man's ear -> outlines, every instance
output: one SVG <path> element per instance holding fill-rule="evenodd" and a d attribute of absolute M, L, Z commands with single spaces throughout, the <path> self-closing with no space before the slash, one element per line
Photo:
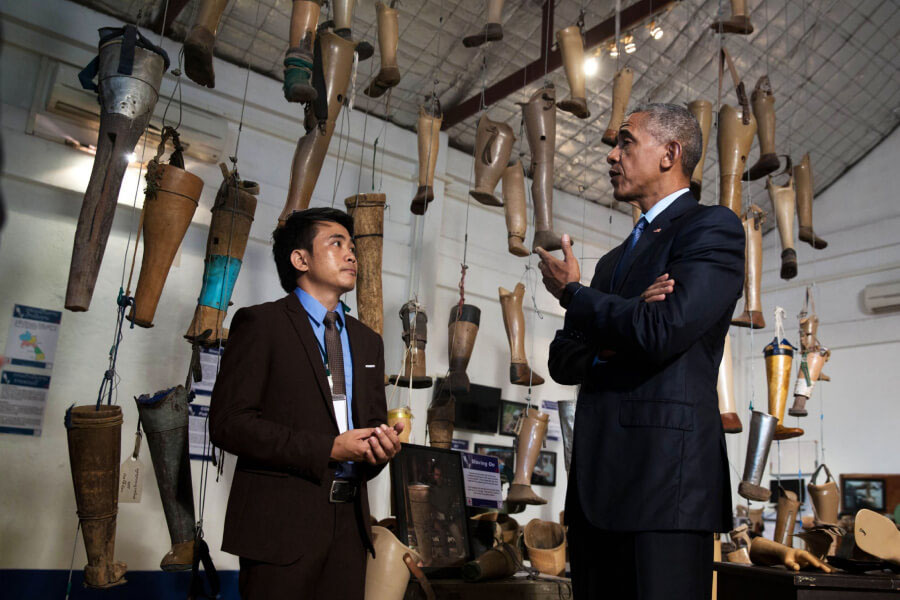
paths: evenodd
<path fill-rule="evenodd" d="M 307 250 L 303 249 L 294 249 L 290 256 L 292 266 L 299 272 L 304 273 L 309 270 L 309 254 Z"/>
<path fill-rule="evenodd" d="M 671 169 L 682 161 L 682 148 L 680 143 L 674 140 L 669 142 L 665 146 L 665 151 L 660 160 L 660 165 L 663 171 L 667 171 Z"/>

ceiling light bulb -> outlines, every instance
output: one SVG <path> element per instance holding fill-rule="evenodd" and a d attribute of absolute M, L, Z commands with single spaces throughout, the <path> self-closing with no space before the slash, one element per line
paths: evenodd
<path fill-rule="evenodd" d="M 583 70 L 585 75 L 589 77 L 593 76 L 598 72 L 599 68 L 599 63 L 596 57 L 591 56 L 584 60 L 583 66 Z"/>
<path fill-rule="evenodd" d="M 132 152 L 131 152 L 126 157 L 129 163 L 135 162 L 137 158 L 136 153 Z"/>
<path fill-rule="evenodd" d="M 609 55 L 614 58 L 618 56 L 618 48 L 617 46 L 614 42 L 609 44 Z"/>
<path fill-rule="evenodd" d="M 653 39 L 658 40 L 662 38 L 664 33 L 661 27 L 657 26 L 655 26 L 651 28 L 651 35 Z"/>
<path fill-rule="evenodd" d="M 634 53 L 636 50 L 636 46 L 634 42 L 630 42 L 625 45 L 624 51 L 628 54 Z"/>

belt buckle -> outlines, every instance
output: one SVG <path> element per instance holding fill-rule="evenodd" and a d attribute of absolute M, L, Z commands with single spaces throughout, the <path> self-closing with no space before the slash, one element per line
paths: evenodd
<path fill-rule="evenodd" d="M 352 482 L 346 480 L 336 479 L 332 481 L 329 500 L 332 503 L 344 503 L 349 502 L 355 497 L 355 489 Z"/>

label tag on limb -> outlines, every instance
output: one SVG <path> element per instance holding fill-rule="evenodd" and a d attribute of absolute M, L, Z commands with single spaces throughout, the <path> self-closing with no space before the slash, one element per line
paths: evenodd
<path fill-rule="evenodd" d="M 142 492 L 142 487 L 143 465 L 140 459 L 129 456 L 122 464 L 120 468 L 119 499 L 119 503 L 140 503 Z"/>

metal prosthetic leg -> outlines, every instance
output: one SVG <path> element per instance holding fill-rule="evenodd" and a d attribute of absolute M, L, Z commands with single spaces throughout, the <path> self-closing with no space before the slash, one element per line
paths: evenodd
<path fill-rule="evenodd" d="M 512 128 L 506 124 L 492 121 L 485 114 L 479 119 L 477 129 L 474 171 L 475 177 L 475 188 L 469 191 L 470 195 L 480 203 L 491 206 L 501 206 L 503 202 L 494 195 L 494 191 L 508 165 L 515 138 Z"/>
<path fill-rule="evenodd" d="M 585 81 L 583 40 L 581 31 L 578 26 L 571 26 L 558 31 L 556 35 L 570 91 L 569 97 L 557 103 L 559 109 L 568 112 L 581 119 L 590 118 L 590 112 L 587 106 Z"/>
<path fill-rule="evenodd" d="M 184 62 L 185 72 L 189 78 L 200 85 L 210 88 L 215 88 L 215 75 L 213 67 L 213 53 L 217 32 L 221 17 L 229 0 L 201 0 L 196 19 L 184 42 Z"/>
<path fill-rule="evenodd" d="M 782 260 L 780 275 L 782 279 L 789 280 L 797 275 L 797 256 L 794 247 L 793 229 L 795 209 L 795 193 L 792 176 L 784 186 L 776 186 L 771 175 L 767 181 L 767 190 L 776 214 L 776 221 L 782 247 L 781 262 Z"/>
<path fill-rule="evenodd" d="M 99 56 L 78 75 L 83 87 L 96 90 L 101 108 L 99 133 L 92 171 L 84 197 L 75 234 L 65 302 L 65 307 L 72 311 L 88 311 L 111 228 L 121 184 L 132 152 L 147 126 L 157 101 L 162 77 L 169 64 L 168 57 L 162 49 L 153 45 L 129 24 L 123 28 L 101 28 Z M 91 83 L 95 74 L 99 85 Z"/>
<path fill-rule="evenodd" d="M 840 490 L 828 467 L 823 463 L 818 466 L 811 477 L 807 486 L 814 512 L 816 525 L 836 525 L 838 520 L 840 501 Z M 827 478 L 823 484 L 815 484 L 818 473 L 824 468 Z"/>
<path fill-rule="evenodd" d="M 190 570 L 193 563 L 195 518 L 189 452 L 188 448 L 189 396 L 187 391 L 182 385 L 171 389 L 136 398 L 137 407 L 150 450 L 151 456 L 172 545 L 170 550 L 161 561 L 160 568 L 165 571 Z"/>
<path fill-rule="evenodd" d="M 744 473 L 738 488 L 739 495 L 749 500 L 767 502 L 771 494 L 770 490 L 760 485 L 765 468 L 770 448 L 778 421 L 777 417 L 757 411 L 753 411 L 751 419 Z"/>
<path fill-rule="evenodd" d="M 512 577 L 517 571 L 522 559 L 518 550 L 512 545 L 501 542 L 474 560 L 467 563 L 462 567 L 462 575 L 463 579 L 470 582 L 487 581 Z"/>
<path fill-rule="evenodd" d="M 762 314 L 761 297 L 762 255 L 762 235 L 761 226 L 765 221 L 766 215 L 757 205 L 751 205 L 745 213 L 743 219 L 746 242 L 745 253 L 744 310 L 740 316 L 732 320 L 731 325 L 760 329 L 765 327 L 765 321 Z"/>
<path fill-rule="evenodd" d="M 822 369 L 830 357 L 830 349 L 820 347 L 815 350 L 803 355 L 802 361 L 795 385 L 793 406 L 788 411 L 791 416 L 803 417 L 807 415 L 806 403 L 810 397 L 816 383 L 820 378 Z"/>
<path fill-rule="evenodd" d="M 529 406 L 520 417 L 520 428 L 517 439 L 515 469 L 515 475 L 507 496 L 507 503 L 513 503 L 539 505 L 546 504 L 547 500 L 540 497 L 532 490 L 531 485 L 532 474 L 535 467 L 547 432 L 549 421 L 549 415 Z"/>
<path fill-rule="evenodd" d="M 508 238 L 508 251 L 515 256 L 526 257 L 531 253 L 525 245 L 524 241 L 527 230 L 526 198 L 523 167 L 519 160 L 515 158 L 515 161 L 504 169 L 502 180 L 502 189 L 504 209 L 506 219 Z"/>
<path fill-rule="evenodd" d="M 720 174 L 720 194 L 719 203 L 731 209 L 736 215 L 740 216 L 741 210 L 742 185 L 741 180 L 747 161 L 752 142 L 757 130 L 757 121 L 751 114 L 745 119 L 742 109 L 736 109 L 730 105 L 725 104 L 720 108 L 717 138 Z"/>
<path fill-rule="evenodd" d="M 510 383 L 523 386 L 536 386 L 544 383 L 544 379 L 530 369 L 525 351 L 525 324 L 523 308 L 523 300 L 526 286 L 519 282 L 512 293 L 502 287 L 498 288 L 503 317 L 511 353 L 510 376 Z"/>
<path fill-rule="evenodd" d="M 626 67 L 621 69 L 614 75 L 613 86 L 613 95 L 610 120 L 606 130 L 602 137 L 602 142 L 612 147 L 616 146 L 618 131 L 623 121 L 631 93 L 633 81 L 633 72 L 631 68 Z"/>
<path fill-rule="evenodd" d="M 542 573 L 553 576 L 561 576 L 565 575 L 566 551 L 566 536 L 564 527 L 558 523 L 533 519 L 525 526 L 523 538 L 528 557 L 533 567 Z"/>
<path fill-rule="evenodd" d="M 726 333 L 722 360 L 719 367 L 717 386 L 717 390 L 720 414 L 723 427 L 725 433 L 740 433 L 742 429 L 742 424 L 736 410 L 734 387 L 731 335 Z"/>
<path fill-rule="evenodd" d="M 403 340 L 407 347 L 403 375 L 390 375 L 390 383 L 403 387 L 426 388 L 433 386 L 432 378 L 427 376 L 426 365 L 425 347 L 427 342 L 427 316 L 422 306 L 413 301 L 409 301 L 400 309 L 400 316 L 403 327 Z"/>
<path fill-rule="evenodd" d="M 753 26 L 750 21 L 746 5 L 746 0 L 731 0 L 731 17 L 728 19 L 719 20 L 711 24 L 710 28 L 717 32 L 748 35 L 754 31 Z"/>
<path fill-rule="evenodd" d="M 532 246 L 532 252 L 539 246 L 548 252 L 561 249 L 561 237 L 552 231 L 553 182 L 556 132 L 556 119 L 555 90 L 551 84 L 535 91 L 527 103 L 522 104 L 525 127 L 529 148 L 531 153 L 532 197 L 534 203 L 535 233 Z"/>
<path fill-rule="evenodd" d="M 451 309 L 449 319 L 448 339 L 449 371 L 447 378 L 450 392 L 454 394 L 467 394 L 469 390 L 469 379 L 466 371 L 474 346 L 480 323 L 480 309 L 474 305 L 464 304 L 460 307 L 455 304 Z"/>
<path fill-rule="evenodd" d="M 396 86 L 402 80 L 397 60 L 397 52 L 399 36 L 398 10 L 381 2 L 376 2 L 376 15 L 378 27 L 378 40 L 381 57 L 381 66 L 378 73 L 364 92 L 367 96 L 374 98 L 381 97 L 387 90 Z"/>
<path fill-rule="evenodd" d="M 124 577 L 128 565 L 114 560 L 119 477 L 122 411 L 120 406 L 101 406 L 87 405 L 71 407 L 66 413 L 65 422 L 67 433 L 69 457 L 75 493 L 76 504 L 88 561 L 84 569 L 84 581 L 86 586 L 94 588 L 107 588 L 126 583 Z"/>
<path fill-rule="evenodd" d="M 701 196 L 703 177 L 703 169 L 706 157 L 712 120 L 712 105 L 709 101 L 697 99 L 688 104 L 688 109 L 694 116 L 700 125 L 702 137 L 702 151 L 700 159 L 692 173 L 690 187 L 693 196 L 699 201 Z"/>
<path fill-rule="evenodd" d="M 312 77 L 316 31 L 321 9 L 321 0 L 293 0 L 289 39 L 289 46 L 284 61 L 284 74 L 283 91 L 286 100 L 290 102 L 311 102 L 317 98 L 318 94 L 312 83 Z"/>
<path fill-rule="evenodd" d="M 770 414 L 776 417 L 778 421 L 774 436 L 774 440 L 785 440 L 803 435 L 804 431 L 799 428 L 788 428 L 783 425 L 783 420 L 790 380 L 793 355 L 795 349 L 783 336 L 780 342 L 777 336 L 767 345 L 764 350 L 768 388 L 768 409 Z M 776 313 L 776 321 L 779 321 L 778 312 L 777 308 Z"/>
<path fill-rule="evenodd" d="M 795 165 L 793 173 L 797 188 L 797 212 L 799 224 L 799 239 L 807 243 L 816 249 L 823 249 L 827 247 L 827 242 L 815 234 L 813 228 L 812 206 L 813 200 L 813 179 L 809 154 L 807 152 L 799 165 Z"/>
<path fill-rule="evenodd" d="M 757 122 L 757 133 L 759 141 L 759 157 L 756 163 L 745 173 L 745 179 L 756 180 L 766 176 L 777 170 L 779 166 L 779 161 L 775 151 L 775 120 L 774 95 L 768 77 L 764 75 L 758 81 L 751 95 L 751 101 L 753 113 Z"/>
<path fill-rule="evenodd" d="M 483 31 L 463 38 L 463 45 L 468 48 L 477 47 L 487 42 L 500 40 L 504 37 L 501 23 L 502 11 L 505 0 L 485 0 L 487 14 L 486 21 Z"/>
<path fill-rule="evenodd" d="M 782 489 L 777 503 L 776 522 L 773 540 L 789 547 L 793 545 L 793 532 L 800 505 L 796 492 Z"/>
<path fill-rule="evenodd" d="M 347 197 L 344 202 L 348 213 L 353 220 L 358 272 L 356 290 L 358 317 L 361 322 L 380 335 L 383 335 L 384 315 L 383 304 L 382 271 L 384 216 L 386 200 L 385 194 L 369 193 Z"/>
<path fill-rule="evenodd" d="M 439 100 L 433 98 L 420 106 L 417 127 L 418 159 L 419 166 L 418 189 L 412 201 L 410 209 L 413 214 L 423 215 L 427 209 L 428 205 L 434 198 L 434 175 L 440 143 L 439 135 L 443 117 Z"/>

